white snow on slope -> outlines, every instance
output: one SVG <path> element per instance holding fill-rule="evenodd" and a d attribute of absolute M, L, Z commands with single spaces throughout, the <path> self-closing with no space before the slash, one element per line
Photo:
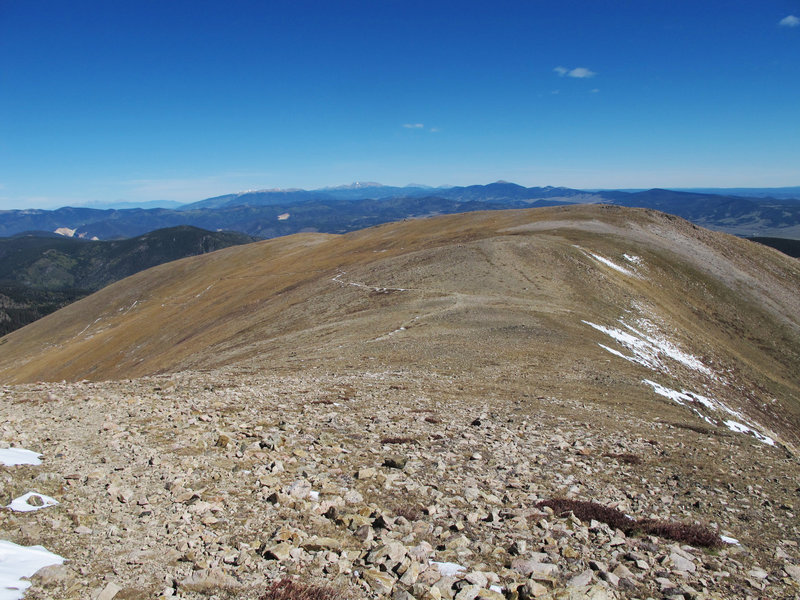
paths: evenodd
<path fill-rule="evenodd" d="M 6 448 L 4 449 L 0 449 L 0 463 L 6 466 L 27 465 L 37 465 L 41 464 L 41 454 L 21 448 Z"/>
<path fill-rule="evenodd" d="M 27 547 L 18 545 L 8 541 L 0 540 L 0 600 L 18 600 L 22 598 L 26 589 L 31 586 L 31 582 L 22 578 L 30 578 L 40 569 L 47 566 L 60 564 L 64 563 L 64 558 L 48 551 L 43 546 L 33 546 Z"/>
<path fill-rule="evenodd" d="M 688 406 L 702 418 L 712 425 L 718 424 L 692 405 L 698 403 L 715 412 L 723 412 L 741 419 L 746 420 L 743 414 L 732 409 L 722 402 L 696 393 L 685 390 L 679 392 L 666 387 L 653 381 L 646 379 L 642 382 L 651 386 L 654 392 L 668 398 L 681 405 Z M 774 440 L 750 426 L 731 420 L 725 420 L 724 424 L 731 430 L 738 433 L 751 434 L 761 442 L 771 446 L 775 445 Z"/>
<path fill-rule="evenodd" d="M 732 431 L 740 433 L 751 434 L 760 441 L 768 445 L 772 446 L 776 445 L 773 439 L 749 427 L 735 421 L 730 420 L 726 420 L 725 425 Z"/>
<path fill-rule="evenodd" d="M 679 404 L 683 405 L 690 404 L 694 402 L 698 402 L 708 408 L 715 410 L 718 408 L 717 404 L 709 398 L 702 395 L 689 392 L 685 390 L 681 392 L 668 388 L 650 380 L 645 379 L 643 382 L 651 386 L 656 393 L 672 400 Z"/>
<path fill-rule="evenodd" d="M 728 544 L 735 545 L 740 545 L 739 540 L 735 538 L 729 536 L 721 535 L 720 538 L 723 542 Z"/>
<path fill-rule="evenodd" d="M 341 278 L 346 272 L 341 271 L 335 276 L 331 280 L 343 286 L 350 286 L 367 289 L 377 292 L 385 293 L 386 292 L 395 291 L 404 292 L 409 290 L 405 288 L 381 287 L 371 286 L 358 282 L 348 281 L 342 281 Z"/>
<path fill-rule="evenodd" d="M 607 327 L 584 320 L 582 322 L 614 339 L 622 347 L 628 350 L 630 354 L 600 343 L 598 345 L 608 352 L 630 362 L 644 366 L 654 371 L 673 376 L 677 375 L 671 368 L 677 363 L 708 377 L 718 384 L 727 385 L 724 378 L 716 374 L 697 357 L 683 350 L 670 340 L 653 320 L 658 321 L 657 317 L 648 318 L 651 314 L 635 302 L 633 306 L 634 311 L 648 316 L 641 316 L 635 320 L 636 327 L 628 324 L 623 319 L 619 319 L 620 327 Z M 654 392 L 692 410 L 700 417 L 710 424 L 717 425 L 718 413 L 723 413 L 725 417 L 733 416 L 736 420 L 721 420 L 729 429 L 738 433 L 749 434 L 765 444 L 774 445 L 774 440 L 761 432 L 764 428 L 746 418 L 742 413 L 731 408 L 723 402 L 711 397 L 684 389 L 679 392 L 647 379 L 642 382 L 652 387 Z"/>
<path fill-rule="evenodd" d="M 604 333 L 632 352 L 634 356 L 627 356 L 604 345 L 600 344 L 606 350 L 629 361 L 645 366 L 651 369 L 669 373 L 670 369 L 664 359 L 668 358 L 678 362 L 689 368 L 710 376 L 714 373 L 696 357 L 683 351 L 665 337 L 656 333 L 658 329 L 654 324 L 646 319 L 642 318 L 637 323 L 644 329 L 648 329 L 651 333 L 646 333 L 627 324 L 620 320 L 621 325 L 627 330 L 611 327 L 607 327 L 583 320 L 584 323 Z"/>
<path fill-rule="evenodd" d="M 633 277 L 637 277 L 637 274 L 633 271 L 627 268 L 617 264 L 610 260 L 606 258 L 596 254 L 589 252 L 588 254 L 592 257 L 598 261 L 623 274 Z"/>
<path fill-rule="evenodd" d="M 634 271 L 611 260 L 595 253 L 586 250 L 580 246 L 575 244 L 573 247 L 577 248 L 586 255 L 607 266 L 627 276 L 638 278 L 641 276 Z M 640 266 L 644 263 L 640 257 L 626 254 L 622 255 L 628 262 L 637 266 Z"/>
<path fill-rule="evenodd" d="M 464 573 L 467 569 L 463 566 L 456 563 L 448 562 L 429 561 L 431 566 L 435 566 L 441 575 L 445 577 L 453 577 L 460 573 Z"/>
<path fill-rule="evenodd" d="M 17 512 L 29 512 L 34 511 L 48 507 L 57 505 L 59 503 L 54 498 L 35 492 L 29 492 L 15 499 L 6 507 Z M 42 504 L 38 506 L 29 503 L 29 500 L 34 497 L 39 499 L 42 503 Z"/>
<path fill-rule="evenodd" d="M 43 546 L 21 546 L 5 540 L 0 540 L 0 600 L 21 600 L 25 592 L 32 584 L 27 580 L 43 567 L 64 563 L 64 558 L 48 551 Z M 57 504 L 56 499 L 34 492 L 30 492 L 12 501 L 7 508 L 17 511 L 29 512 Z M 0 463 L 8 466 L 25 464 L 40 465 L 40 454 L 20 448 L 0 449 Z M 37 496 L 42 502 L 42 506 L 34 506 L 28 503 L 29 498 Z"/>

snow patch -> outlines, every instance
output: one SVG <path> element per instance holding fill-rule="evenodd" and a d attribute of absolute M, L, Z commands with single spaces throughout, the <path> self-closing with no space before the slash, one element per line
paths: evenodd
<path fill-rule="evenodd" d="M 41 464 L 41 454 L 21 448 L 6 448 L 4 449 L 0 449 L 0 463 L 6 466 L 27 465 L 37 465 Z"/>
<path fill-rule="evenodd" d="M 32 584 L 24 578 L 30 578 L 39 570 L 47 566 L 58 565 L 64 563 L 64 558 L 48 551 L 43 546 L 21 546 L 5 540 L 0 540 L 0 600 L 18 600 L 22 598 L 26 589 Z"/>
<path fill-rule="evenodd" d="M 585 320 L 582 322 L 607 335 L 632 352 L 634 356 L 627 356 L 604 345 L 600 344 L 606 350 L 631 362 L 643 365 L 651 369 L 669 373 L 669 368 L 662 358 L 667 358 L 676 361 L 689 368 L 710 376 L 714 375 L 712 371 L 695 356 L 683 351 L 665 337 L 658 334 L 658 328 L 651 322 L 643 318 L 636 323 L 641 327 L 650 331 L 644 332 L 629 325 L 620 320 L 620 322 L 627 331 L 618 328 L 602 326 Z"/>
<path fill-rule="evenodd" d="M 650 385 L 657 394 L 664 396 L 683 406 L 689 405 L 695 412 L 710 424 L 716 425 L 716 423 L 691 405 L 694 403 L 698 403 L 715 412 L 724 412 L 741 419 L 745 419 L 741 413 L 732 409 L 722 402 L 696 393 L 685 390 L 679 392 L 666 387 L 653 381 L 646 379 L 642 382 Z M 763 443 L 772 446 L 776 445 L 774 440 L 750 426 L 731 420 L 727 420 L 723 423 L 732 431 L 745 434 L 750 434 Z"/>
<path fill-rule="evenodd" d="M 627 254 L 622 254 L 625 259 L 625 260 L 635 265 L 640 266 L 643 264 L 643 260 L 638 256 L 634 255 L 630 255 L 626 253 Z"/>
<path fill-rule="evenodd" d="M 125 312 L 122 314 L 127 314 L 136 307 L 139 302 L 138 300 L 135 300 L 126 310 L 125 307 L 119 307 L 118 312 Z"/>
<path fill-rule="evenodd" d="M 698 402 L 708 408 L 714 410 L 722 407 L 721 403 L 717 403 L 709 398 L 695 393 L 684 391 L 680 392 L 668 388 L 650 380 L 645 379 L 643 382 L 653 387 L 654 391 L 660 395 L 664 396 L 682 405 L 686 405 L 687 403 Z"/>
<path fill-rule="evenodd" d="M 373 341 L 382 341 L 387 339 L 398 333 L 408 330 L 405 326 L 402 326 L 397 329 L 390 332 L 384 335 L 374 339 Z"/>
<path fill-rule="evenodd" d="M 441 575 L 445 577 L 453 577 L 460 573 L 464 573 L 467 569 L 463 566 L 456 563 L 448 562 L 429 561 L 431 566 L 435 566 Z"/>
<path fill-rule="evenodd" d="M 735 421 L 729 420 L 725 420 L 725 425 L 731 430 L 738 433 L 752 434 L 757 439 L 763 443 L 772 446 L 776 445 L 773 439 L 749 427 Z"/>
<path fill-rule="evenodd" d="M 74 237 L 75 233 L 76 233 L 76 229 L 71 229 L 67 227 L 60 227 L 53 231 L 59 235 L 66 237 Z"/>
<path fill-rule="evenodd" d="M 290 213 L 286 212 L 288 213 L 283 213 L 277 216 L 277 220 L 282 221 L 288 220 L 290 217 Z"/>
<path fill-rule="evenodd" d="M 347 273 L 342 271 L 332 278 L 332 281 L 344 286 L 351 286 L 370 290 L 375 292 L 384 293 L 395 291 L 401 292 L 410 291 L 406 288 L 380 287 L 370 286 L 359 282 L 347 281 L 342 281 L 341 277 Z"/>
<path fill-rule="evenodd" d="M 723 535 L 721 535 L 720 538 L 723 542 L 728 544 L 735 545 L 740 545 L 740 541 L 735 538 Z"/>
<path fill-rule="evenodd" d="M 6 507 L 17 512 L 30 512 L 56 505 L 59 503 L 54 498 L 35 492 L 29 492 L 15 499 Z M 37 498 L 43 503 L 40 505 L 33 505 L 28 502 L 31 498 Z"/>
<path fill-rule="evenodd" d="M 608 259 L 599 255 L 589 252 L 588 254 L 596 260 L 621 273 L 631 277 L 637 277 L 637 274 L 633 271 L 615 263 Z"/>

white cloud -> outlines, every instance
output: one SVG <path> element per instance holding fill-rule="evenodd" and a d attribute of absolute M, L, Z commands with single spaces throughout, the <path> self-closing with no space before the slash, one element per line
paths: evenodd
<path fill-rule="evenodd" d="M 422 129 L 424 128 L 424 124 L 420 123 L 407 123 L 402 125 L 404 128 L 411 129 Z"/>
<path fill-rule="evenodd" d="M 579 67 L 571 69 L 566 68 L 562 66 L 558 66 L 553 69 L 560 77 L 583 78 L 589 78 L 594 77 L 596 73 L 587 68 L 583 67 Z"/>
<path fill-rule="evenodd" d="M 780 26 L 795 27 L 800 26 L 800 18 L 793 15 L 789 15 L 782 19 L 779 23 Z"/>
<path fill-rule="evenodd" d="M 597 74 L 585 67 L 579 67 L 571 70 L 568 74 L 569 77 L 578 78 L 589 78 L 593 77 Z"/>

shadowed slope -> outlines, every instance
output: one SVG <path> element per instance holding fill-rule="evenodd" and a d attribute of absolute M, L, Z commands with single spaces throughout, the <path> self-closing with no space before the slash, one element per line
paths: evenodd
<path fill-rule="evenodd" d="M 750 242 L 700 229 L 682 220 L 652 211 L 596 206 L 467 214 L 390 224 L 344 235 L 301 234 L 221 251 L 157 267 L 118 283 L 0 340 L 0 382 L 122 378 L 235 363 L 245 370 L 419 368 L 491 383 L 505 382 L 512 391 L 534 394 L 556 390 L 588 401 L 628 405 L 647 399 L 654 415 L 690 415 L 767 440 L 796 443 L 800 422 L 800 268 L 797 261 Z"/>

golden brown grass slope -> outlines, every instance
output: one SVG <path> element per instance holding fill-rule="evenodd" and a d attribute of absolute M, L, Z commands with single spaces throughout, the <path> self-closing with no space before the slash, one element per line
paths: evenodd
<path fill-rule="evenodd" d="M 773 250 L 734 237 L 698 228 L 680 219 L 652 211 L 601 205 L 464 214 L 388 224 L 341 236 L 301 234 L 228 249 L 163 265 L 130 277 L 0 340 L 0 383 L 46 380 L 116 379 L 183 370 L 207 369 L 234 363 L 245 369 L 277 372 L 316 369 L 330 371 L 423 369 L 446 376 L 469 377 L 472 384 L 505 384 L 509 392 L 543 395 L 552 391 L 615 408 L 646 405 L 655 418 L 705 420 L 723 427 L 728 420 L 791 446 L 797 443 L 800 421 L 800 263 Z M 656 385 L 685 394 L 677 402 L 654 392 Z M 638 339 L 625 344 L 614 340 L 599 327 Z"/>

